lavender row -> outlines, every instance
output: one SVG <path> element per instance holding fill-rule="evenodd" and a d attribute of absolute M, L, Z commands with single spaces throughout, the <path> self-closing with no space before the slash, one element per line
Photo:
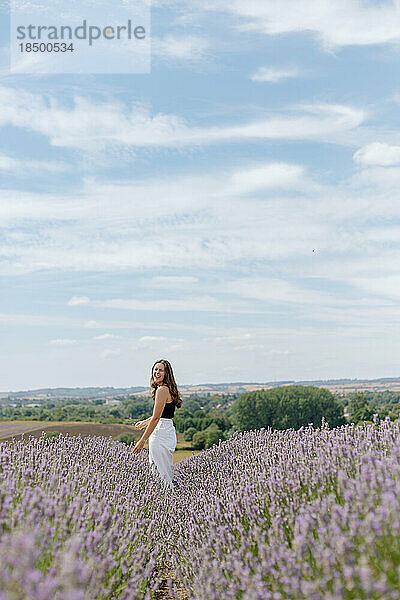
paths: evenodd
<path fill-rule="evenodd" d="M 331 431 L 327 425 L 282 431 L 262 430 L 235 434 L 231 439 L 176 465 L 175 474 L 179 486 L 174 494 L 150 468 L 146 451 L 135 457 L 125 446 L 106 438 L 61 437 L 0 444 L 0 600 L 150 600 L 159 583 L 157 569 L 166 557 L 187 589 L 190 600 L 355 600 L 400 599 L 399 573 L 400 557 L 400 431 L 397 423 L 375 421 L 373 425 L 348 425 Z"/>
<path fill-rule="evenodd" d="M 175 474 L 181 485 L 181 492 L 176 496 L 171 514 L 171 529 L 173 536 L 169 550 L 173 568 L 187 589 L 190 600 L 400 600 L 400 431 L 398 423 L 374 419 L 374 424 L 347 425 L 331 430 L 325 422 L 318 430 L 311 426 L 297 430 L 274 431 L 270 429 L 235 434 L 231 439 L 176 465 Z"/>
<path fill-rule="evenodd" d="M 0 600 L 144 600 L 149 600 L 159 581 L 156 568 L 162 558 L 169 530 L 167 526 L 169 494 L 166 485 L 150 467 L 146 453 L 134 456 L 125 445 L 104 437 L 81 437 L 63 435 L 51 439 L 30 437 L 28 443 L 14 440 L 12 444 L 0 444 Z"/>

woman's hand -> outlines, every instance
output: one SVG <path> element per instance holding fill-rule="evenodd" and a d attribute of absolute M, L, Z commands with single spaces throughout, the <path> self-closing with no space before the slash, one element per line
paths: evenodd
<path fill-rule="evenodd" d="M 133 449 L 133 454 L 139 454 L 142 449 L 143 449 L 144 445 L 145 442 L 143 440 L 139 440 L 136 444 L 134 448 Z"/>
<path fill-rule="evenodd" d="M 137 429 L 141 429 L 145 427 L 146 425 L 145 421 L 141 420 L 143 421 L 139 421 L 134 424 L 134 427 Z"/>

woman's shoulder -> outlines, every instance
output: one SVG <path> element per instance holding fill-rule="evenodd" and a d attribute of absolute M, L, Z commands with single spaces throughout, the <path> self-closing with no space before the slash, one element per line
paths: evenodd
<path fill-rule="evenodd" d="M 170 399 L 170 402 L 174 401 L 173 400 L 169 387 L 165 384 L 158 386 L 157 391 L 160 390 L 162 390 L 163 395 L 167 395 Z"/>
<path fill-rule="evenodd" d="M 169 393 L 170 393 L 169 387 L 166 385 L 161 385 L 157 387 L 156 392 L 157 393 L 161 392 L 162 394 Z"/>

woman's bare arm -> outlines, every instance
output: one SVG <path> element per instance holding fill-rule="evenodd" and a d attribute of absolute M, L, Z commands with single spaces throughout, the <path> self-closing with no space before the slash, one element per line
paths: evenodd
<path fill-rule="evenodd" d="M 133 424 L 136 429 L 142 429 L 148 424 L 151 419 L 151 417 L 148 418 L 144 420 L 139 421 Z"/>

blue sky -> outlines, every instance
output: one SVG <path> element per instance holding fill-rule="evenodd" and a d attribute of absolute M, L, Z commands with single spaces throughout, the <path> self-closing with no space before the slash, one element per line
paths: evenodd
<path fill-rule="evenodd" d="M 161 356 L 170 359 L 180 383 L 398 376 L 400 300 L 400 144 L 399 125 L 400 9 L 395 2 L 299 2 L 259 0 L 153 1 L 151 12 L 151 70 L 150 74 L 36 75 L 9 73 L 7 6 L 1 2 L 0 149 L 0 332 L 0 391 L 40 387 L 102 385 L 147 385 L 151 364 Z"/>

